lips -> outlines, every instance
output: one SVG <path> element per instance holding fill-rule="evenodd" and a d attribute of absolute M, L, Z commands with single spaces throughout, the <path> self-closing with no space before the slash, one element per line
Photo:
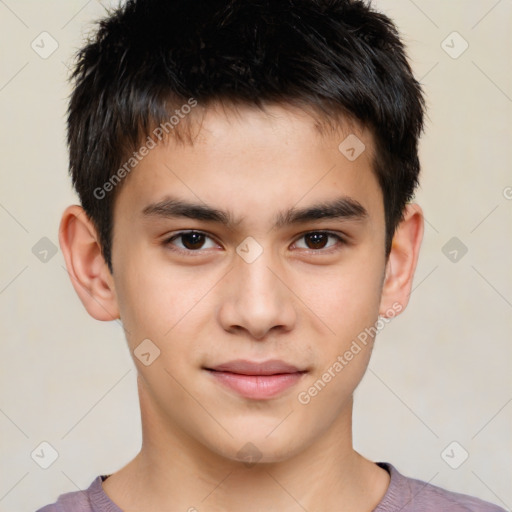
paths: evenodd
<path fill-rule="evenodd" d="M 208 369 L 215 371 L 226 372 L 237 374 L 250 375 L 254 376 L 261 375 L 271 375 L 296 373 L 301 371 L 296 367 L 279 360 L 270 360 L 262 362 L 253 362 L 246 360 L 234 360 Z"/>
<path fill-rule="evenodd" d="M 256 362 L 244 360 L 235 360 L 210 368 L 205 368 L 215 381 L 245 398 L 257 400 L 262 400 L 276 397 L 299 382 L 307 370 L 301 370 L 295 366 L 279 360 L 270 360 L 262 362 Z"/>

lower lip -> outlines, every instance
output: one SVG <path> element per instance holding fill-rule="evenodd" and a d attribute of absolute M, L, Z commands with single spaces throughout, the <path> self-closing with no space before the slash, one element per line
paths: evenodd
<path fill-rule="evenodd" d="M 236 392 L 246 398 L 259 400 L 272 398 L 298 383 L 305 372 L 270 375 L 260 375 L 256 376 L 252 375 L 238 374 L 227 372 L 209 370 L 209 373 L 218 381 Z"/>

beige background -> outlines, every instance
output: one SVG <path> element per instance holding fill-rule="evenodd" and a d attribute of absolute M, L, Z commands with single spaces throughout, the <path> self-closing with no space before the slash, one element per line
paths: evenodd
<path fill-rule="evenodd" d="M 370 367 L 356 395 L 354 446 L 368 458 L 392 462 L 401 472 L 459 492 L 469 493 L 512 509 L 512 339 L 512 58 L 512 1 L 376 0 L 373 4 L 396 19 L 408 46 L 413 65 L 428 94 L 429 116 L 421 150 L 424 177 L 416 198 L 423 207 L 428 221 L 411 303 L 406 312 L 381 332 Z M 141 437 L 134 368 L 118 324 L 97 322 L 88 316 L 71 287 L 60 251 L 41 262 L 32 249 L 45 236 L 57 246 L 57 229 L 62 209 L 76 200 L 68 180 L 65 141 L 65 112 L 68 89 L 66 63 L 104 7 L 96 0 L 22 1 L 0 0 L 0 106 L 1 112 L 0 265 L 1 355 L 0 437 L 1 447 L 0 512 L 29 512 L 56 499 L 59 493 L 87 487 L 96 475 L 116 471 L 137 453 Z M 51 444 L 60 455 L 48 469 L 42 469 L 30 456 L 43 440 Z M 45 30 L 60 46 L 47 58 L 40 57 L 30 45 Z M 453 263 L 441 250 L 455 236 L 469 251 Z M 457 462 L 464 448 L 470 457 L 455 470 L 440 455 L 453 440 L 459 444 L 446 460 Z M 465 42 L 451 33 L 456 30 L 470 46 L 456 59 Z M 45 39 L 44 51 L 51 49 L 51 39 Z"/>

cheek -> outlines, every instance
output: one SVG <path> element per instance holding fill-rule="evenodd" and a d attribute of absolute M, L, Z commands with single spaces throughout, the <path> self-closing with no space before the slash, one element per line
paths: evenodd
<path fill-rule="evenodd" d="M 187 335 L 196 329 L 197 318 L 205 314 L 204 310 L 208 302 L 205 298 L 215 282 L 212 276 L 198 276 L 199 270 L 195 269 L 195 275 L 190 271 L 182 271 L 172 268 L 164 262 L 148 261 L 134 250 L 129 259 L 125 259 L 119 267 L 119 281 L 115 281 L 118 294 L 121 319 L 125 328 L 128 342 L 132 349 L 145 338 L 153 340 L 162 350 L 171 345 L 175 345 L 182 338 L 191 338 Z"/>
<path fill-rule="evenodd" d="M 376 324 L 380 300 L 381 278 L 381 268 L 373 261 L 371 266 L 357 265 L 341 268 L 331 274 L 328 279 L 322 280 L 323 288 L 309 293 L 308 298 L 311 309 L 316 312 L 321 312 L 321 321 L 330 328 L 327 334 L 315 337 L 309 345 L 317 358 L 316 371 L 298 392 L 297 401 L 311 417 L 324 417 L 324 425 L 330 425 L 341 412 L 365 373 L 371 354 L 373 343 L 371 328 Z M 304 292 L 309 288 L 305 285 Z"/>
<path fill-rule="evenodd" d="M 122 252 L 130 255 L 119 259 L 115 274 L 119 276 L 116 280 L 116 289 L 118 293 L 121 319 L 125 328 L 127 340 L 132 348 L 146 338 L 153 340 L 159 345 L 166 332 L 172 327 L 178 301 L 173 292 L 180 284 L 176 283 L 171 287 L 171 276 L 161 272 L 153 265 L 145 263 L 144 257 L 134 248 L 128 248 Z"/>
<path fill-rule="evenodd" d="M 302 277 L 302 283 L 300 295 L 308 309 L 315 313 L 323 322 L 332 336 L 325 337 L 325 343 L 331 345 L 333 338 L 337 339 L 337 348 L 349 342 L 361 332 L 364 328 L 374 324 L 378 316 L 382 283 L 382 267 L 371 260 L 366 265 L 364 255 L 357 255 L 358 262 L 347 262 L 327 272 L 323 269 L 315 274 L 308 274 L 307 278 Z M 323 338 L 316 341 L 321 343 Z"/>

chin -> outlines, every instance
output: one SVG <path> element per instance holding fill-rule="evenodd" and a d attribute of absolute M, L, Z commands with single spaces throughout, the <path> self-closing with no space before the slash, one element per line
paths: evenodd
<path fill-rule="evenodd" d="M 257 433 L 253 432 L 253 435 L 238 435 L 233 438 L 225 439 L 225 444 L 211 446 L 212 451 L 224 458 L 234 462 L 241 462 L 247 467 L 252 467 L 258 464 L 268 464 L 284 462 L 303 450 L 304 448 L 303 443 L 300 439 L 295 439 L 293 444 L 289 444 L 292 433 L 283 429 L 279 436 L 274 433 L 268 436 L 268 431 Z"/>

